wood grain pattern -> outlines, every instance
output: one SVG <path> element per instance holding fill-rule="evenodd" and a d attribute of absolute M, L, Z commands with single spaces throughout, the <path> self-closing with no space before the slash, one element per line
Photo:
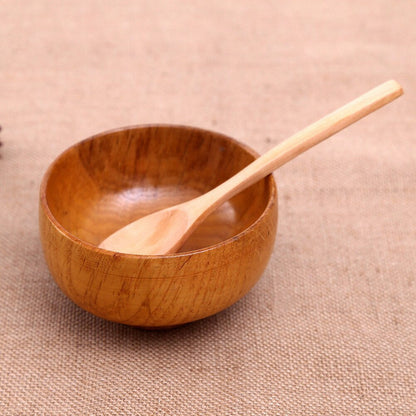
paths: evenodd
<path fill-rule="evenodd" d="M 221 206 L 202 223 L 178 253 L 164 256 L 143 256 L 112 253 L 96 247 L 103 238 L 128 223 L 155 210 L 179 203 L 206 192 L 223 182 L 255 159 L 255 153 L 243 145 L 223 135 L 196 128 L 173 126 L 138 126 L 100 134 L 77 144 L 58 157 L 45 174 L 40 193 L 40 234 L 46 260 L 54 278 L 66 295 L 83 308 L 105 319 L 143 327 L 163 327 L 181 324 L 211 315 L 229 306 L 246 294 L 262 274 L 272 251 L 277 225 L 276 187 L 272 175 L 256 183 Z"/>

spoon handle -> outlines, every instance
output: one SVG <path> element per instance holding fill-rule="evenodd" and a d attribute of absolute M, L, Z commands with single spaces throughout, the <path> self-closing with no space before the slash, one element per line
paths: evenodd
<path fill-rule="evenodd" d="M 197 210 L 199 205 L 204 212 L 210 212 L 232 197 L 305 151 L 388 103 L 403 94 L 402 88 L 395 80 L 390 80 L 369 91 L 305 128 L 270 150 L 225 182 L 195 200 Z M 206 203 L 213 200 L 212 204 Z"/>

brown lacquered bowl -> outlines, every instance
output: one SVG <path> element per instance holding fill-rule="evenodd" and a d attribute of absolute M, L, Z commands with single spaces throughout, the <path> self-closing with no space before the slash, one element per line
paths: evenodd
<path fill-rule="evenodd" d="M 169 125 L 154 125 L 124 128 L 96 135 L 69 148 L 54 161 L 44 176 L 40 192 L 40 234 L 45 257 L 52 275 L 63 292 L 79 306 L 104 319 L 131 325 L 152 328 L 175 326 L 210 316 L 228 307 L 245 295 L 261 276 L 272 252 L 277 227 L 277 194 L 274 180 L 271 175 L 242 192 L 223 205 L 202 223 L 178 253 L 160 256 L 148 256 L 121 254 L 97 248 L 98 244 L 111 233 L 130 222 L 153 211 L 182 202 L 206 192 L 226 180 L 253 160 L 257 155 L 246 146 L 224 135 L 197 128 Z"/>

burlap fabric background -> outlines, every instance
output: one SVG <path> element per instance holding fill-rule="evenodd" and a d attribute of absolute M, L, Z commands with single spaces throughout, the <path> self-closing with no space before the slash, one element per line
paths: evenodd
<path fill-rule="evenodd" d="M 0 166 L 0 415 L 9 415 L 399 415 L 416 415 L 416 134 L 416 4 L 413 0 L 393 1 L 204 1 L 1 1 L 0 6 L 0 123 L 3 127 Z M 329 111 L 391 77 L 404 85 L 406 95 L 278 171 L 280 216 L 278 236 L 274 254 L 260 282 L 242 301 L 216 316 L 169 332 L 148 332 L 103 321 L 79 309 L 60 292 L 48 273 L 38 240 L 37 201 L 39 182 L 49 163 L 68 146 L 92 134 L 115 127 L 139 123 L 162 122 L 195 125 L 226 133 L 262 152 Z"/>

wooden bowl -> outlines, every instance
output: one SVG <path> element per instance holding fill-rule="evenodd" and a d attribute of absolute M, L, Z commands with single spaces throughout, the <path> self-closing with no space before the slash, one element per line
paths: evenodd
<path fill-rule="evenodd" d="M 252 161 L 258 155 L 246 146 L 224 135 L 197 128 L 169 125 L 155 125 L 123 128 L 94 136 L 69 148 L 54 161 L 43 178 L 40 193 L 40 234 L 45 257 L 52 275 L 63 292 L 79 306 L 104 319 L 131 325 L 152 328 L 175 326 L 212 315 L 228 307 L 245 295 L 261 276 L 272 252 L 277 226 L 277 193 L 273 176 L 269 176 L 244 191 L 226 203 L 203 222 L 178 253 L 160 256 L 146 256 L 122 254 L 101 249 L 96 246 L 112 232 L 132 221 L 155 210 L 179 203 L 206 192 L 227 179 Z"/>

